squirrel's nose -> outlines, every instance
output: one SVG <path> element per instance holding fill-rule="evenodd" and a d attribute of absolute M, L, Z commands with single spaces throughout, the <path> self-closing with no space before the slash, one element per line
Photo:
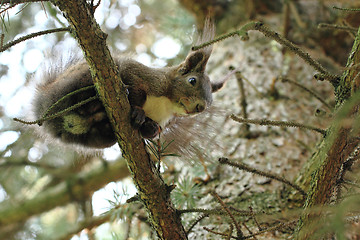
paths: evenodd
<path fill-rule="evenodd" d="M 201 112 L 205 110 L 205 105 L 200 103 L 199 102 L 196 106 L 196 112 Z"/>

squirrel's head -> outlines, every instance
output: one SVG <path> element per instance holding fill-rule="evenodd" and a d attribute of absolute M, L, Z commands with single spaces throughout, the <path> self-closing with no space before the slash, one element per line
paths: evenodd
<path fill-rule="evenodd" d="M 212 102 L 212 93 L 220 89 L 224 83 L 212 83 L 205 71 L 207 63 L 212 51 L 212 46 L 208 46 L 195 51 L 191 51 L 186 58 L 175 70 L 171 85 L 172 91 L 173 101 L 177 102 L 184 110 L 185 114 L 195 114 L 204 111 Z M 208 18 L 205 22 L 204 30 L 196 44 L 201 44 L 209 41 L 213 39 L 215 34 L 214 24 Z"/>

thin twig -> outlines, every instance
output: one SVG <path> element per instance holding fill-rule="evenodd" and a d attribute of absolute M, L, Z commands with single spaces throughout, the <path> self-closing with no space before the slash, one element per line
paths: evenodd
<path fill-rule="evenodd" d="M 186 232 L 186 235 L 188 235 L 196 225 L 197 224 L 203 219 L 209 216 L 208 214 L 203 214 L 194 221 Z"/>
<path fill-rule="evenodd" d="M 323 103 L 331 112 L 333 108 L 324 100 L 321 98 L 319 94 L 314 91 L 313 91 L 297 82 L 287 78 L 284 78 L 280 77 L 279 79 L 283 82 L 288 82 L 301 88 L 306 91 L 312 95 L 322 103 Z"/>
<path fill-rule="evenodd" d="M 90 86 L 83 87 L 74 91 L 71 92 L 62 97 L 49 107 L 45 113 L 43 114 L 43 118 L 48 116 L 49 112 L 50 112 L 58 105 L 62 102 L 67 99 L 71 96 L 81 92 L 83 92 L 90 89 L 94 89 L 95 87 L 95 85 L 88 85 Z"/>
<path fill-rule="evenodd" d="M 285 223 L 281 223 L 275 226 L 271 227 L 268 228 L 250 235 L 245 236 L 240 239 L 249 239 L 254 237 L 255 236 L 260 235 L 264 233 L 281 229 L 287 226 L 289 226 L 294 224 L 299 220 L 295 220 Z M 217 232 L 206 227 L 203 227 L 203 229 L 212 233 L 218 235 L 222 236 L 227 237 L 227 234 L 222 233 L 218 232 Z M 237 237 L 231 236 L 231 238 L 235 239 L 239 239 Z"/>
<path fill-rule="evenodd" d="M 246 24 L 238 30 L 221 36 L 213 40 L 197 46 L 193 46 L 192 50 L 197 50 L 208 46 L 213 44 L 217 42 L 236 35 L 240 37 L 243 41 L 249 39 L 248 34 L 248 30 L 256 30 L 262 32 L 266 36 L 276 41 L 293 52 L 300 57 L 311 66 L 315 69 L 321 73 L 321 77 L 328 80 L 335 86 L 337 86 L 339 81 L 339 76 L 330 73 L 318 62 L 311 58 L 309 54 L 305 52 L 300 48 L 276 32 L 271 30 L 267 27 L 261 22 L 251 22 Z"/>
<path fill-rule="evenodd" d="M 295 21 L 295 22 L 300 29 L 307 29 L 307 25 L 301 18 L 301 16 L 296 5 L 295 5 L 294 1 L 288 1 L 288 2 L 290 9 L 291 16 Z"/>
<path fill-rule="evenodd" d="M 39 36 L 51 33 L 66 31 L 70 31 L 70 28 L 68 27 L 64 27 L 66 28 L 59 28 L 42 31 L 30 34 L 19 38 L 6 44 L 0 48 L 0 52 L 2 52 L 19 43 L 26 40 Z"/>
<path fill-rule="evenodd" d="M 253 219 L 259 230 L 260 232 L 262 229 L 262 228 L 257 220 L 255 216 L 255 214 L 252 207 L 250 205 L 249 207 L 251 214 L 251 218 Z"/>
<path fill-rule="evenodd" d="M 255 91 L 258 96 L 263 97 L 264 95 L 263 93 L 259 91 L 255 85 L 248 79 L 245 76 L 241 75 L 242 79 L 242 80 L 246 81 L 247 84 Z M 233 75 L 232 74 L 237 72 L 238 71 L 240 72 L 239 68 L 235 69 L 232 65 L 231 67 L 230 65 L 229 70 L 233 70 L 226 76 L 225 76 L 226 78 L 229 74 Z"/>
<path fill-rule="evenodd" d="M 245 92 L 244 86 L 243 79 L 242 75 L 240 71 L 236 71 L 235 74 L 237 81 L 240 93 L 240 101 L 242 116 L 245 120 L 246 119 L 248 118 L 247 109 L 247 104 Z M 250 126 L 249 124 L 245 124 L 243 128 L 245 136 L 249 134 Z"/>
<path fill-rule="evenodd" d="M 263 119 L 246 119 L 238 117 L 233 114 L 229 117 L 232 119 L 240 123 L 247 123 L 261 125 L 273 126 L 286 127 L 293 127 L 297 128 L 306 129 L 318 132 L 324 135 L 326 134 L 326 130 L 311 126 L 302 124 L 300 123 L 289 121 L 279 121 Z"/>
<path fill-rule="evenodd" d="M 230 205 L 229 209 L 234 211 L 240 214 L 240 216 L 251 216 L 261 214 L 265 214 L 265 212 L 263 211 L 256 212 L 249 210 L 251 211 L 241 210 L 240 210 L 231 206 Z M 237 215 L 239 214 L 234 214 Z"/>
<path fill-rule="evenodd" d="M 357 30 L 357 28 L 352 27 L 348 26 L 345 26 L 333 24 L 320 23 L 318 26 L 320 28 L 326 28 L 342 30 L 351 32 L 352 34 L 356 34 Z"/>
<path fill-rule="evenodd" d="M 284 2 L 283 7 L 282 13 L 283 15 L 283 33 L 282 33 L 285 38 L 287 39 L 290 28 L 290 11 L 289 2 Z"/>
<path fill-rule="evenodd" d="M 283 228 L 287 226 L 289 226 L 297 222 L 299 220 L 292 220 L 294 221 L 290 221 L 286 223 L 281 223 L 273 227 L 270 227 L 261 231 L 255 233 L 251 235 L 246 236 L 245 235 L 243 239 L 248 239 L 261 234 L 272 231 L 278 230 Z"/>
<path fill-rule="evenodd" d="M 12 8 L 16 6 L 18 4 L 15 4 L 11 5 L 7 7 L 0 11 L 0 15 Z"/>
<path fill-rule="evenodd" d="M 203 227 L 203 229 L 207 231 L 216 235 L 225 236 L 223 237 L 228 237 L 228 234 L 223 233 L 219 232 L 217 232 L 206 227 Z M 230 236 L 230 238 L 238 239 L 236 237 Z"/>
<path fill-rule="evenodd" d="M 64 110 L 52 115 L 48 116 L 51 111 L 62 102 L 67 99 L 71 96 L 76 94 L 90 89 L 95 88 L 94 84 L 86 87 L 81 88 L 69 93 L 62 97 L 48 108 L 41 118 L 35 121 L 26 121 L 16 118 L 12 120 L 17 121 L 24 124 L 31 125 L 36 124 L 40 125 L 45 121 L 47 121 L 63 115 L 64 114 L 81 106 L 97 98 L 97 96 L 96 95 L 78 103 Z"/>
<path fill-rule="evenodd" d="M 177 210 L 178 214 L 193 213 L 197 213 L 195 212 L 211 215 L 223 215 L 227 213 L 221 208 L 215 208 L 213 209 L 183 209 Z M 228 208 L 236 212 L 232 214 L 234 215 L 239 216 L 251 216 L 251 211 L 239 210 L 232 207 L 230 207 Z M 257 214 L 261 214 L 259 213 L 254 213 Z"/>
<path fill-rule="evenodd" d="M 250 22 L 241 27 L 239 30 L 222 35 L 208 42 L 192 47 L 192 50 L 195 51 L 206 47 L 230 37 L 234 36 L 238 36 L 243 40 L 247 40 L 249 39 L 247 31 L 248 32 L 249 30 L 253 30 L 255 22 Z"/>
<path fill-rule="evenodd" d="M 356 184 L 351 182 L 344 179 L 346 172 L 350 170 L 355 161 L 359 159 L 360 149 L 360 143 L 349 156 L 341 166 L 339 177 L 338 177 L 336 185 L 336 203 L 339 203 L 342 199 L 342 190 L 343 184 L 348 184 L 354 187 L 360 188 L 360 186 Z"/>
<path fill-rule="evenodd" d="M 58 167 L 50 166 L 51 165 L 42 164 L 35 162 L 33 162 L 25 160 L 23 161 L 8 161 L 1 164 L 0 163 L 0 168 L 2 168 L 18 166 L 22 167 L 27 166 L 33 166 L 38 168 L 42 168 L 48 170 L 53 170 L 58 169 Z"/>
<path fill-rule="evenodd" d="M 240 104 L 242 108 L 242 114 L 243 118 L 247 119 L 248 117 L 248 115 L 246 110 L 247 106 L 247 102 L 246 99 L 244 86 L 242 78 L 242 75 L 240 71 L 237 71 L 235 74 L 237 81 L 240 93 Z M 249 127 L 248 125 L 247 129 Z"/>
<path fill-rule="evenodd" d="M 44 2 L 49 0 L 1 0 L 1 4 L 20 4 L 24 3 L 39 2 Z"/>
<path fill-rule="evenodd" d="M 345 11 L 360 11 L 360 9 L 354 8 L 343 8 L 335 6 L 332 7 L 335 9 Z"/>
<path fill-rule="evenodd" d="M 329 79 L 332 83 L 337 85 L 339 80 L 339 76 L 331 74 L 318 62 L 311 58 L 309 54 L 305 52 L 299 47 L 294 44 L 288 40 L 284 38 L 279 34 L 276 32 L 271 30 L 263 24 L 261 23 L 255 25 L 255 29 L 260 31 L 261 32 L 266 36 L 276 41 L 281 44 L 281 45 L 286 47 L 304 60 L 311 66 L 318 71 L 323 75 L 325 79 Z"/>
<path fill-rule="evenodd" d="M 244 221 L 242 224 L 248 231 L 250 235 L 253 235 L 253 232 L 249 229 L 251 228 L 247 227 L 247 226 Z M 257 239 L 254 235 L 253 238 L 254 240 L 258 240 Z"/>
<path fill-rule="evenodd" d="M 239 162 L 233 162 L 226 158 L 219 158 L 219 162 L 222 164 L 226 164 L 237 168 L 242 170 L 256 174 L 262 176 L 279 181 L 292 187 L 298 191 L 304 196 L 306 197 L 306 195 L 307 195 L 305 191 L 297 185 L 282 177 L 273 173 L 265 172 L 251 167 L 246 164 Z"/>
<path fill-rule="evenodd" d="M 126 217 L 126 223 L 127 223 L 125 236 L 124 239 L 128 240 L 132 239 L 130 238 L 131 230 L 132 226 L 133 226 L 132 222 L 133 218 L 134 215 L 130 214 Z"/>
<path fill-rule="evenodd" d="M 228 237 L 227 235 L 226 240 L 230 240 L 232 236 L 233 228 L 234 228 L 232 224 L 230 224 L 230 227 L 228 231 Z"/>
<path fill-rule="evenodd" d="M 27 125 L 39 124 L 40 126 L 44 121 L 48 121 L 64 115 L 65 114 L 71 111 L 96 99 L 98 99 L 98 97 L 96 96 L 94 96 L 75 104 L 70 107 L 56 113 L 43 118 L 39 119 L 35 121 L 25 121 L 17 118 L 13 118 L 13 120 Z"/>
<path fill-rule="evenodd" d="M 343 183 L 346 184 L 351 185 L 349 186 L 355 187 L 359 189 L 360 189 L 360 185 L 349 181 L 347 180 L 343 180 Z"/>
<path fill-rule="evenodd" d="M 213 191 L 212 194 L 217 200 L 220 203 L 223 208 L 227 213 L 231 219 L 235 226 L 237 233 L 237 235 L 240 239 L 243 235 L 243 234 L 239 225 L 235 218 L 227 207 L 226 205 L 215 191 Z"/>
<path fill-rule="evenodd" d="M 2 33 L 1 32 L 0 41 L 0 48 L 2 48 L 4 43 L 4 39 L 5 35 Z"/>

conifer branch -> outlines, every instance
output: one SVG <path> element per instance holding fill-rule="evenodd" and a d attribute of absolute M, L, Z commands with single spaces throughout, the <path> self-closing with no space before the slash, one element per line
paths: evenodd
<path fill-rule="evenodd" d="M 276 41 L 280 44 L 300 57 L 307 63 L 320 73 L 320 76 L 325 79 L 327 79 L 335 86 L 337 86 L 339 81 L 339 76 L 330 73 L 318 62 L 311 58 L 309 54 L 305 52 L 299 47 L 290 41 L 283 37 L 278 33 L 272 30 L 267 27 L 261 22 L 251 22 L 246 24 L 238 30 L 227 34 L 222 35 L 218 37 L 213 40 L 197 46 L 193 46 L 192 50 L 197 50 L 203 48 L 230 37 L 235 36 L 239 36 L 243 40 L 249 40 L 248 31 L 251 30 L 255 30 L 259 31 L 265 35 L 265 36 L 270 38 Z"/>
<path fill-rule="evenodd" d="M 337 30 L 340 30 L 347 31 L 351 33 L 355 36 L 356 32 L 357 32 L 357 28 L 352 27 L 348 26 L 343 26 L 335 24 L 331 24 L 321 23 L 317 26 L 320 28 L 339 29 Z"/>
<path fill-rule="evenodd" d="M 265 172 L 251 167 L 243 163 L 239 162 L 233 162 L 226 158 L 220 158 L 219 161 L 222 164 L 226 164 L 230 166 L 235 167 L 241 170 L 242 170 L 255 174 L 262 176 L 279 181 L 290 186 L 298 191 L 304 196 L 306 196 L 307 195 L 305 191 L 297 185 L 282 177 L 273 173 Z"/>
<path fill-rule="evenodd" d="M 177 210 L 177 213 L 181 215 L 181 214 L 190 213 L 201 213 L 209 215 L 223 215 L 227 213 L 221 208 L 207 209 L 196 208 L 194 209 L 190 208 L 192 209 L 183 209 Z M 236 212 L 231 214 L 238 216 L 250 216 L 253 214 L 260 214 L 260 212 L 251 213 L 250 211 L 243 210 L 239 210 L 230 206 L 229 209 L 234 211 Z"/>
<path fill-rule="evenodd" d="M 355 11 L 353 12 L 357 11 L 355 12 L 360 11 L 360 9 L 354 8 L 343 8 L 335 6 L 333 6 L 333 10 L 334 9 L 345 11 Z"/>
<path fill-rule="evenodd" d="M 46 121 L 52 120 L 59 117 L 63 116 L 67 113 L 88 103 L 98 98 L 97 96 L 93 96 L 69 107 L 63 110 L 56 113 L 39 119 L 34 121 L 25 121 L 17 118 L 13 118 L 13 120 L 24 124 L 29 125 L 37 124 L 42 125 L 43 122 Z"/>
<path fill-rule="evenodd" d="M 209 214 L 204 214 L 202 215 L 195 220 L 190 226 L 188 230 L 186 231 L 186 235 L 188 235 L 192 230 L 200 221 L 209 216 Z"/>
<path fill-rule="evenodd" d="M 70 29 L 69 27 L 65 27 L 63 28 L 59 28 L 42 31 L 30 34 L 19 38 L 6 44 L 0 48 L 0 52 L 2 52 L 19 43 L 30 39 L 36 37 L 47 34 L 52 33 L 66 31 L 70 31 Z"/>
<path fill-rule="evenodd" d="M 213 197 L 215 197 L 218 202 L 219 202 L 222 207 L 226 212 L 232 221 L 235 226 L 237 234 L 237 236 L 240 240 L 243 236 L 243 234 L 239 225 L 235 218 L 230 211 L 226 205 L 215 191 L 214 191 L 211 193 Z"/>
<path fill-rule="evenodd" d="M 272 227 L 267 228 L 263 230 L 250 235 L 244 236 L 241 238 L 240 238 L 241 240 L 253 238 L 255 236 L 260 235 L 264 233 L 274 231 L 279 230 L 285 227 L 290 226 L 295 224 L 297 220 L 293 220 L 295 221 L 291 221 L 284 223 L 280 223 Z M 229 237 L 228 236 L 227 234 L 215 231 L 206 227 L 203 227 L 203 229 L 214 234 L 225 237 Z M 234 236 L 231 236 L 232 239 L 240 239 Z"/>
<path fill-rule="evenodd" d="M 259 230 L 260 232 L 262 229 L 262 228 L 256 218 L 256 214 L 254 212 L 252 207 L 250 205 L 249 207 L 251 214 L 251 218 L 253 219 Z"/>
<path fill-rule="evenodd" d="M 240 123 L 247 123 L 259 125 L 275 126 L 284 127 L 293 127 L 297 128 L 306 129 L 318 132 L 324 135 L 326 134 L 326 130 L 311 126 L 295 122 L 289 121 L 279 121 L 263 119 L 246 119 L 238 117 L 233 114 L 229 117 L 232 119 Z"/>
<path fill-rule="evenodd" d="M 228 231 L 228 236 L 227 234 L 226 240 L 230 240 L 232 236 L 233 228 L 234 228 L 232 224 L 230 224 L 230 227 Z"/>
<path fill-rule="evenodd" d="M 321 98 L 319 94 L 312 90 L 297 82 L 293 80 L 286 78 L 279 77 L 282 82 L 288 82 L 306 91 L 316 98 L 317 99 L 325 106 L 331 111 L 332 111 L 333 107 L 330 106 L 326 101 Z"/>
<path fill-rule="evenodd" d="M 247 104 L 245 92 L 243 81 L 243 79 L 242 75 L 240 71 L 236 71 L 235 74 L 237 81 L 240 93 L 240 101 L 242 117 L 245 119 L 249 118 L 248 117 L 247 110 Z M 246 124 L 244 128 L 245 134 L 246 136 L 249 132 L 250 125 Z"/>
<path fill-rule="evenodd" d="M 222 236 L 228 238 L 228 234 L 215 231 L 206 227 L 203 227 L 203 229 L 207 231 L 216 235 Z M 236 237 L 230 236 L 230 238 L 238 239 Z M 245 238 L 240 238 L 243 239 Z"/>
<path fill-rule="evenodd" d="M 267 228 L 263 230 L 247 236 L 243 236 L 245 237 L 242 239 L 246 239 L 253 238 L 255 236 L 260 235 L 264 233 L 274 231 L 279 230 L 283 228 L 291 225 L 296 225 L 294 224 L 298 221 L 296 220 L 292 221 L 290 221 L 285 223 L 281 223 L 272 227 Z"/>
<path fill-rule="evenodd" d="M 78 89 L 74 91 L 69 93 L 62 97 L 49 107 L 45 113 L 43 114 L 43 118 L 44 117 L 48 116 L 49 112 L 50 112 L 57 106 L 65 100 L 74 95 L 78 93 L 83 92 L 90 89 L 94 89 L 95 91 L 95 87 L 94 85 L 90 85 L 90 86 L 83 87 Z M 80 105 L 81 106 L 84 104 Z"/>

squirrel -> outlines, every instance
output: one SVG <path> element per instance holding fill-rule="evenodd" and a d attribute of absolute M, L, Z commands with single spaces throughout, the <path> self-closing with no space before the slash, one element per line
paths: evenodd
<path fill-rule="evenodd" d="M 173 118 L 194 115 L 202 112 L 212 104 L 212 93 L 223 87 L 223 82 L 212 83 L 205 71 L 207 63 L 213 48 L 209 46 L 195 51 L 191 51 L 183 62 L 176 66 L 160 68 L 151 68 L 129 58 L 120 57 L 114 59 L 118 67 L 122 81 L 128 88 L 128 99 L 131 106 L 131 122 L 133 127 L 139 130 L 143 138 L 151 139 L 158 135 L 162 128 Z M 91 75 L 88 64 L 84 61 L 72 65 L 65 70 L 51 75 L 42 84 L 38 85 L 33 104 L 35 117 L 39 119 L 58 113 L 75 105 L 85 100 L 90 99 L 88 103 L 81 105 L 54 118 L 43 121 L 41 128 L 50 136 L 63 142 L 82 146 L 88 148 L 105 148 L 116 144 L 116 138 L 101 101 L 97 98 Z M 210 40 L 214 37 L 214 26 L 208 19 L 197 44 L 201 44 Z"/>

